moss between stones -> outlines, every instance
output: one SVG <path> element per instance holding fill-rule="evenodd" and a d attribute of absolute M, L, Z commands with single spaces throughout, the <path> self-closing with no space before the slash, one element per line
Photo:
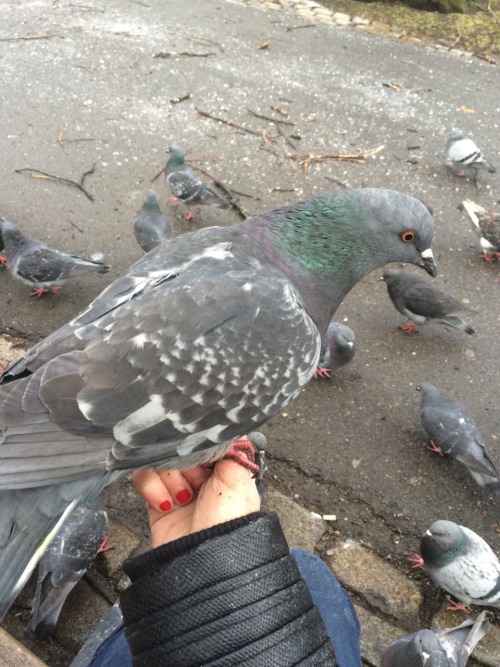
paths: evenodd
<path fill-rule="evenodd" d="M 423 39 L 430 39 L 435 42 L 472 52 L 486 57 L 500 54 L 500 0 L 491 0 L 489 7 L 486 0 L 468 3 L 468 13 L 450 13 L 444 15 L 435 11 L 421 11 L 390 0 L 386 2 L 362 2 L 355 0 L 321 0 L 322 4 L 335 11 L 345 12 L 352 16 L 357 16 L 387 23 L 395 30 Z M 457 0 L 440 0 L 438 2 L 451 4 Z M 424 2 L 424 0 L 408 0 L 408 2 Z M 458 1 L 465 4 L 465 0 Z"/>

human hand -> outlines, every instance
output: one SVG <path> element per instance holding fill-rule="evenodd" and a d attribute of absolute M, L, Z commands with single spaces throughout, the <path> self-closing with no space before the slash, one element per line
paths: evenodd
<path fill-rule="evenodd" d="M 260 510 L 260 500 L 256 485 L 251 472 L 232 459 L 222 459 L 217 462 L 213 469 L 202 466 L 183 471 L 138 469 L 133 472 L 133 478 L 136 489 L 144 498 L 148 506 L 152 537 L 152 547 L 154 548 L 190 534 Z"/>

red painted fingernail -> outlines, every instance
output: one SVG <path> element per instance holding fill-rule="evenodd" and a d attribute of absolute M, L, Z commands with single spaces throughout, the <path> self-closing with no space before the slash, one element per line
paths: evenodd
<path fill-rule="evenodd" d="M 172 503 L 168 500 L 164 500 L 159 506 L 160 510 L 166 512 L 170 510 L 172 506 Z"/>
<path fill-rule="evenodd" d="M 176 498 L 179 503 L 181 504 L 185 504 L 189 502 L 191 498 L 191 494 L 187 489 L 183 489 L 176 494 Z"/>

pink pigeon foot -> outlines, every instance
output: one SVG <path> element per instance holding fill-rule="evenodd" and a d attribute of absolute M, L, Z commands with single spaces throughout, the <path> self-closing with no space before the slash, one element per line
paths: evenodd
<path fill-rule="evenodd" d="M 38 298 L 40 298 L 44 294 L 49 292 L 51 290 L 49 290 L 45 288 L 36 288 L 31 292 L 31 296 L 35 296 Z"/>
<path fill-rule="evenodd" d="M 255 463 L 255 451 L 254 447 L 246 435 L 233 442 L 230 448 L 223 458 L 229 458 L 234 460 L 248 470 L 257 475 L 260 471 L 260 466 Z"/>
<path fill-rule="evenodd" d="M 314 372 L 313 376 L 315 379 L 324 378 L 331 378 L 332 372 L 332 370 L 327 368 L 323 368 L 317 367 L 315 371 Z"/>
<path fill-rule="evenodd" d="M 7 258 L 5 256 L 1 255 L 0 256 L 0 266 L 4 266 L 7 262 Z"/>
<path fill-rule="evenodd" d="M 194 213 L 191 211 L 189 211 L 184 217 L 184 221 L 190 221 L 194 219 Z"/>
<path fill-rule="evenodd" d="M 168 202 L 171 204 L 177 204 L 179 203 L 179 199 L 177 197 L 173 197 L 173 196 L 168 198 Z"/>
<path fill-rule="evenodd" d="M 106 536 L 100 546 L 97 552 L 96 556 L 101 553 L 104 553 L 114 548 L 115 547 L 111 545 L 107 545 L 107 543 L 109 538 L 110 537 Z"/>
<path fill-rule="evenodd" d="M 417 325 L 413 322 L 405 322 L 407 323 L 399 324 L 398 328 L 408 334 L 414 333 L 418 333 L 418 329 Z"/>
<path fill-rule="evenodd" d="M 444 454 L 441 448 L 437 445 L 431 440 L 429 444 L 427 447 L 428 450 L 441 456 L 444 457 Z"/>
<path fill-rule="evenodd" d="M 460 602 L 455 601 L 448 597 L 449 605 L 447 608 L 448 611 L 461 611 L 467 614 L 471 614 L 471 609 L 462 603 Z"/>
<path fill-rule="evenodd" d="M 424 566 L 424 561 L 422 557 L 418 554 L 414 554 L 413 556 L 410 556 L 406 559 L 410 562 L 414 564 L 410 566 L 412 569 L 416 569 Z"/>

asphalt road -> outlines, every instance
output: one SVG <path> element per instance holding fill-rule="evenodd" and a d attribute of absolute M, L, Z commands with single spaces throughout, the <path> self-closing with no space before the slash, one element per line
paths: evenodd
<path fill-rule="evenodd" d="M 305 22 L 287 12 L 263 11 L 220 0 L 121 2 L 0 2 L 1 126 L 0 213 L 30 234 L 84 257 L 101 250 L 113 268 L 111 274 L 67 286 L 59 296 L 31 299 L 27 286 L 13 282 L 4 270 L 0 276 L 1 329 L 36 341 L 82 309 L 105 285 L 141 255 L 132 233 L 132 220 L 153 182 L 178 235 L 202 225 L 229 225 L 241 219 L 236 211 L 198 210 L 194 223 L 183 221 L 184 208 L 169 206 L 162 176 L 154 180 L 166 163 L 166 148 L 173 140 L 185 148 L 190 163 L 220 180 L 249 215 L 336 187 L 390 187 L 420 197 L 433 207 L 435 218 L 434 252 L 439 265 L 438 285 L 478 312 L 470 320 L 478 333 L 473 336 L 432 324 L 413 337 L 395 330 L 402 319 L 389 301 L 379 272 L 370 275 L 349 294 L 336 315 L 357 332 L 357 355 L 330 380 L 312 382 L 287 411 L 268 425 L 271 481 L 291 491 L 306 506 L 338 515 L 339 530 L 404 565 L 404 555 L 417 549 L 420 534 L 438 517 L 454 520 L 475 529 L 500 553 L 499 503 L 485 498 L 460 464 L 429 454 L 420 422 L 418 383 L 425 379 L 467 403 L 486 441 L 492 458 L 500 465 L 498 398 L 498 351 L 500 347 L 498 266 L 482 262 L 467 217 L 456 208 L 465 197 L 500 210 L 500 174 L 484 174 L 481 188 L 444 172 L 441 155 L 450 130 L 458 125 L 481 145 L 491 162 L 500 168 L 499 116 L 500 90 L 498 69 L 487 63 L 322 24 L 301 29 Z M 364 155 L 384 146 L 378 153 L 359 162 L 332 159 L 302 164 L 292 156 Z M 87 170 L 84 186 L 92 201 L 79 188 L 16 170 L 31 168 L 78 182 Z"/>

